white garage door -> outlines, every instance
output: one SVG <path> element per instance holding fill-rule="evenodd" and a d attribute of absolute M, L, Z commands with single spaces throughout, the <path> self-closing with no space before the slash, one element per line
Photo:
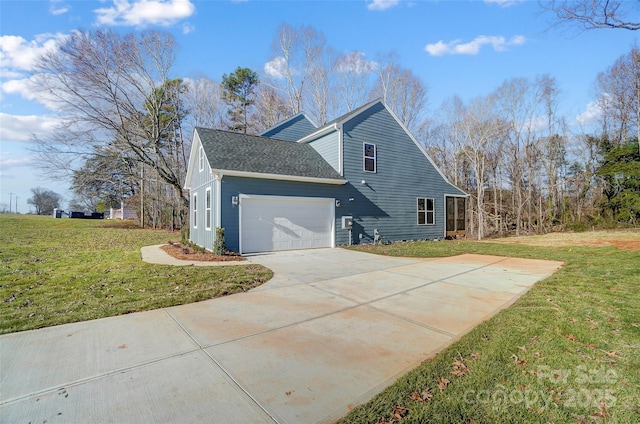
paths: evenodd
<path fill-rule="evenodd" d="M 240 196 L 240 247 L 241 253 L 250 253 L 270 251 L 301 249 L 329 247 L 333 247 L 334 221 L 334 199 L 320 198 L 290 197 L 262 196 L 246 196 Z"/>

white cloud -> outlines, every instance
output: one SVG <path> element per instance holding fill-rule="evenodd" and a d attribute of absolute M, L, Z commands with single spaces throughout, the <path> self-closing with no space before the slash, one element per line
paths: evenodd
<path fill-rule="evenodd" d="M 352 51 L 340 57 L 336 64 L 336 70 L 339 72 L 353 72 L 357 74 L 366 74 L 375 71 L 378 67 L 378 63 L 374 61 L 367 61 L 365 58 L 365 53 L 357 51 Z"/>
<path fill-rule="evenodd" d="M 63 3 L 63 0 L 50 0 L 50 5 L 49 9 L 50 13 L 57 16 L 65 13 L 69 11 L 70 7 L 66 4 Z"/>
<path fill-rule="evenodd" d="M 575 119 L 575 123 L 582 126 L 587 126 L 597 121 L 602 115 L 602 108 L 600 103 L 596 101 L 590 101 L 586 106 L 586 110 L 578 115 L 577 115 Z"/>
<path fill-rule="evenodd" d="M 93 10 L 97 16 L 97 23 L 103 25 L 143 27 L 147 25 L 152 25 L 169 26 L 182 19 L 190 17 L 195 12 L 195 7 L 189 0 L 115 0 L 112 7 L 101 8 Z"/>
<path fill-rule="evenodd" d="M 278 56 L 265 64 L 263 68 L 264 73 L 268 76 L 273 78 L 280 79 L 284 78 L 286 73 L 286 60 L 283 56 Z"/>
<path fill-rule="evenodd" d="M 64 40 L 69 35 L 58 33 L 55 34 L 41 34 L 36 36 L 34 40 L 28 41 L 22 37 L 18 36 L 8 35 L 0 36 L 0 60 L 3 77 L 6 77 L 5 70 L 9 70 L 32 71 L 39 57 L 46 52 L 56 49 L 58 43 Z"/>
<path fill-rule="evenodd" d="M 476 55 L 484 45 L 491 45 L 495 51 L 504 51 L 511 46 L 519 46 L 525 44 L 526 38 L 521 35 L 517 35 L 508 40 L 503 36 L 490 36 L 480 35 L 470 42 L 464 43 L 460 40 L 456 40 L 446 43 L 441 40 L 436 43 L 426 45 L 425 49 L 431 56 L 440 56 L 448 54 L 453 54 Z"/>
<path fill-rule="evenodd" d="M 523 2 L 525 0 L 484 0 L 485 3 L 499 5 L 499 6 L 504 8 L 512 6 Z"/>
<path fill-rule="evenodd" d="M 31 141 L 32 134 L 42 138 L 51 135 L 60 122 L 58 118 L 49 116 L 23 115 L 12 115 L 0 112 L 0 140 L 5 141 L 14 141 L 27 142 Z"/>
<path fill-rule="evenodd" d="M 373 0 L 367 4 L 367 8 L 370 10 L 374 10 L 381 11 L 389 9 L 394 7 L 398 5 L 399 4 L 399 0 Z"/>
<path fill-rule="evenodd" d="M 14 158 L 10 157 L 10 153 L 2 151 L 0 157 L 0 168 L 2 171 L 2 177 L 12 177 L 5 174 L 8 169 L 30 166 L 34 159 L 30 156 L 25 156 Z"/>
<path fill-rule="evenodd" d="M 189 23 L 186 23 L 182 25 L 182 31 L 185 35 L 195 31 L 195 26 Z"/>
<path fill-rule="evenodd" d="M 7 94 L 19 95 L 24 99 L 36 101 L 51 110 L 60 110 L 61 104 L 60 99 L 56 99 L 55 95 L 36 89 L 36 80 L 45 76 L 42 74 L 34 75 L 28 78 L 8 80 L 0 83 L 0 93 Z"/>

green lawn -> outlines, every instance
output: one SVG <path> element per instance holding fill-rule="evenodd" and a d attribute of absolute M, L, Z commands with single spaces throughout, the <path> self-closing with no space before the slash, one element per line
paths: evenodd
<path fill-rule="evenodd" d="M 354 409 L 341 423 L 630 423 L 640 423 L 640 252 L 619 250 L 615 248 L 569 247 L 557 248 L 456 241 L 403 243 L 386 246 L 363 246 L 360 250 L 387 255 L 422 257 L 436 257 L 473 253 L 565 261 L 566 266 L 547 279 L 538 283 L 515 304 L 477 327 L 436 356 L 410 372 L 369 402 Z"/>
<path fill-rule="evenodd" d="M 26 330 L 189 303 L 244 291 L 259 285 L 272 277 L 271 271 L 256 264 L 221 267 L 182 267 L 147 264 L 141 261 L 140 248 L 144 246 L 165 243 L 170 240 L 180 241 L 179 233 L 138 229 L 124 221 L 65 219 L 54 219 L 50 217 L 0 214 L 0 334 Z"/>

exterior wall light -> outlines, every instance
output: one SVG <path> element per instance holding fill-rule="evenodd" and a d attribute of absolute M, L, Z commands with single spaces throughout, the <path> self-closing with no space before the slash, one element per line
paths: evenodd
<path fill-rule="evenodd" d="M 239 200 L 238 196 L 232 196 L 232 205 L 237 206 L 239 204 Z"/>

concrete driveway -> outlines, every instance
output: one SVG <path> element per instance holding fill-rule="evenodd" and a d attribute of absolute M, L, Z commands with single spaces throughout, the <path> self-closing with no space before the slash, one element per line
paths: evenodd
<path fill-rule="evenodd" d="M 346 414 L 352 407 L 371 398 L 405 372 L 448 345 L 451 341 L 513 302 L 539 280 L 553 273 L 562 263 L 473 255 L 427 260 L 383 257 L 340 249 L 318 249 L 251 256 L 250 261 L 267 266 L 276 272 L 273 280 L 250 292 L 183 306 L 0 336 L 0 421 L 9 423 L 104 422 L 125 423 L 144 422 L 305 423 L 330 422 Z"/>

